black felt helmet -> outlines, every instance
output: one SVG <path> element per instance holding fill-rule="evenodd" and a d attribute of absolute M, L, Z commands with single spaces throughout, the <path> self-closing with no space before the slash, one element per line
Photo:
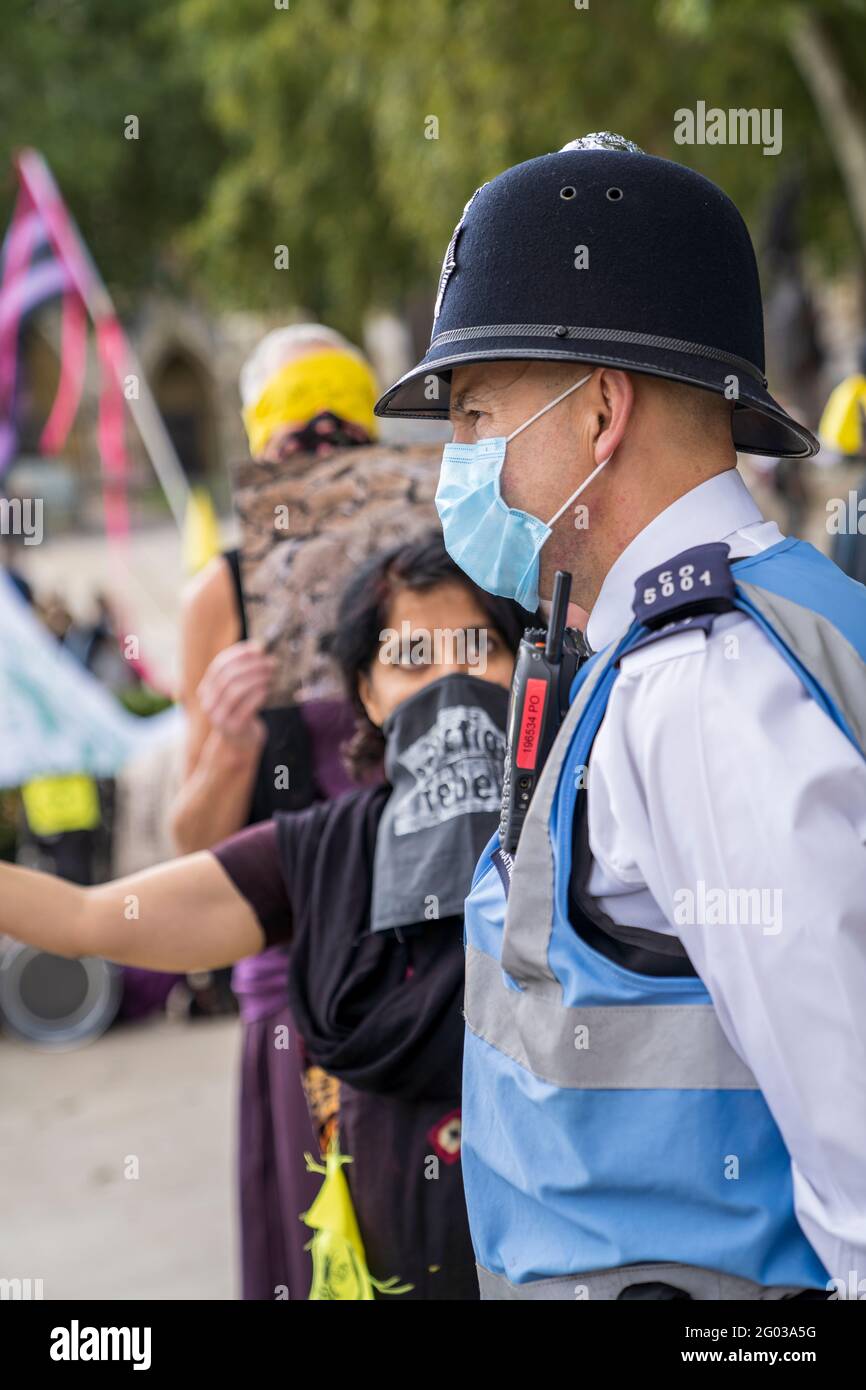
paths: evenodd
<path fill-rule="evenodd" d="M 376 415 L 415 418 L 448 418 L 451 367 L 488 360 L 568 359 L 655 375 L 728 395 L 734 402 L 732 433 L 738 451 L 786 457 L 816 454 L 818 441 L 771 397 L 764 372 L 763 312 L 755 256 L 744 221 L 732 201 L 712 182 L 682 165 L 646 154 L 624 138 L 603 133 L 578 139 L 560 150 L 513 167 L 479 188 L 466 205 L 449 244 L 441 272 L 430 345 L 422 361 L 387 390 L 376 405 Z"/>

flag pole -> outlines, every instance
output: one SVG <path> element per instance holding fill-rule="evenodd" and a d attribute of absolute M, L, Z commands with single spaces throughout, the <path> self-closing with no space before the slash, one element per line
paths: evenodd
<path fill-rule="evenodd" d="M 26 148 L 15 155 L 15 164 L 19 178 L 45 223 L 56 249 L 66 263 L 73 285 L 95 324 L 112 317 L 118 323 L 121 352 L 110 360 L 112 368 L 178 528 L 182 531 L 190 490 L 188 481 L 135 352 L 122 328 L 111 296 L 62 197 L 47 163 L 38 151 Z M 136 380 L 137 394 L 127 398 L 126 381 L 131 375 Z"/>

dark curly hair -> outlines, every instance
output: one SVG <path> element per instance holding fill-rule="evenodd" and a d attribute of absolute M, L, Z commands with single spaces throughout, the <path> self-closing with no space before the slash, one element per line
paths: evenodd
<path fill-rule="evenodd" d="M 343 749 L 345 763 L 355 780 L 362 780 L 381 766 L 385 744 L 381 731 L 370 721 L 359 695 L 359 679 L 369 672 L 378 655 L 382 631 L 387 625 L 389 605 L 400 590 L 426 591 L 446 582 L 460 582 L 473 594 L 489 622 L 515 654 L 525 627 L 538 620 L 512 600 L 487 594 L 461 571 L 447 552 L 440 532 L 432 531 L 412 541 L 404 543 L 371 558 L 353 576 L 340 599 L 336 627 L 327 646 L 338 665 L 356 716 L 356 731 Z"/>

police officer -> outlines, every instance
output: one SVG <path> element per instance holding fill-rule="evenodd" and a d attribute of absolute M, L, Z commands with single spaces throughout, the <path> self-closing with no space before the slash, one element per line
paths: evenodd
<path fill-rule="evenodd" d="M 736 470 L 736 452 L 811 457 L 817 442 L 767 392 L 759 279 L 747 229 L 732 202 L 703 176 L 603 134 L 509 169 L 470 198 L 445 254 L 428 354 L 377 403 L 379 415 L 453 419 L 455 442 L 445 447 L 437 500 L 449 551 L 479 584 L 528 606 L 550 599 L 555 570 L 569 570 L 593 655 L 575 677 L 570 708 L 545 766 L 513 862 L 493 839 L 479 863 L 468 902 L 463 1168 L 483 1298 L 815 1298 L 866 1287 L 866 593 L 816 550 L 764 520 Z"/>

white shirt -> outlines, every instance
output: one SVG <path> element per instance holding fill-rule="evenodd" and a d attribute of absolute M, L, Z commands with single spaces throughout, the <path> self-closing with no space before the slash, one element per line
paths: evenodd
<path fill-rule="evenodd" d="M 851 1288 L 851 1271 L 866 1293 L 866 762 L 818 706 L 755 622 L 739 612 L 717 618 L 709 638 L 701 629 L 671 635 L 624 659 L 592 752 L 587 783 L 589 840 L 593 861 L 587 888 L 614 922 L 679 936 L 711 996 L 725 1034 L 760 1086 L 791 1156 L 795 1207 L 803 1231 L 830 1272 Z M 636 578 L 693 545 L 725 539 L 736 558 L 762 550 L 783 539 L 774 523 L 765 522 L 736 469 L 694 487 L 653 520 L 619 556 L 605 580 L 588 622 L 586 637 L 596 651 L 621 636 L 629 625 Z M 746 924 L 738 890 L 751 890 Z"/>

